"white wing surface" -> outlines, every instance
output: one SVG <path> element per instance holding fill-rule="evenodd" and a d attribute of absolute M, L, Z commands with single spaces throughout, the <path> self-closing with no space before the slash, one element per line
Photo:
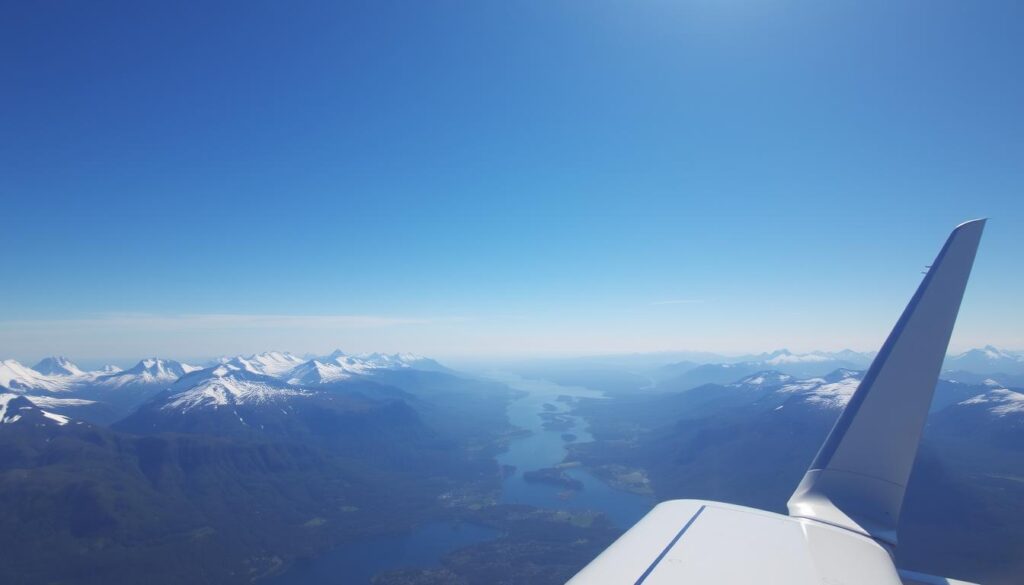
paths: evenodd
<path fill-rule="evenodd" d="M 897 570 L 892 559 L 900 510 L 927 413 L 986 220 L 974 220 L 958 226 L 949 237 L 790 500 L 788 516 L 728 504 L 694 500 L 678 500 L 661 503 L 568 582 L 572 585 L 667 585 L 694 584 L 743 585 L 762 583 L 785 585 L 950 585 L 963 582 Z"/>
<path fill-rule="evenodd" d="M 815 519 L 863 533 L 893 545 L 897 543 L 896 528 L 905 491 L 931 401 L 984 226 L 985 220 L 974 220 L 960 225 L 952 233 L 865 375 L 788 504 L 790 515 Z"/>

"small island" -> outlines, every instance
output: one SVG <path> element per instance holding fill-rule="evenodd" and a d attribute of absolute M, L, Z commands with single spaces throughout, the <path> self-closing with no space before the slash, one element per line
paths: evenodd
<path fill-rule="evenodd" d="M 545 430 L 554 431 L 567 431 L 575 426 L 575 421 L 573 417 L 564 413 L 552 412 L 546 412 L 539 414 L 543 420 L 542 426 Z"/>
<path fill-rule="evenodd" d="M 536 470 L 523 472 L 523 480 L 530 483 L 540 483 L 553 485 L 577 491 L 582 490 L 584 486 L 582 482 L 569 476 L 563 469 L 555 468 L 545 468 Z"/>

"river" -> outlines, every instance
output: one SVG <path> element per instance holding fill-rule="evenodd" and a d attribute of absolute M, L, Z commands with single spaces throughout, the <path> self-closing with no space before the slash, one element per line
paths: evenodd
<path fill-rule="evenodd" d="M 514 440 L 498 459 L 499 464 L 515 466 L 515 471 L 504 480 L 501 501 L 510 504 L 525 504 L 541 508 L 597 510 L 604 513 L 619 527 L 625 529 L 641 518 L 654 505 L 652 498 L 613 489 L 583 468 L 569 468 L 566 473 L 583 484 L 583 490 L 567 492 L 559 486 L 525 482 L 523 472 L 556 466 L 567 456 L 565 434 L 575 435 L 575 441 L 584 442 L 592 440 L 582 420 L 565 413 L 569 407 L 558 396 L 602 398 L 602 392 L 582 387 L 561 385 L 545 380 L 528 379 L 504 372 L 488 372 L 485 377 L 527 393 L 509 404 L 508 415 L 512 425 L 532 431 L 530 435 Z M 409 533 L 376 537 L 336 548 L 318 557 L 297 562 L 284 573 L 268 581 L 268 585 L 366 584 L 374 574 L 399 568 L 436 566 L 447 552 L 500 536 L 497 531 L 475 525 L 434 522 L 422 525 Z M 545 412 L 559 413 L 573 425 L 569 430 L 547 430 L 543 426 Z"/>
<path fill-rule="evenodd" d="M 519 390 L 529 392 L 527 396 L 511 403 L 507 412 L 512 425 L 530 430 L 533 434 L 512 443 L 507 451 L 498 457 L 498 463 L 515 466 L 516 472 L 504 481 L 502 499 L 503 503 L 526 504 L 541 508 L 586 509 L 604 512 L 618 527 L 628 528 L 649 511 L 653 504 L 651 498 L 614 489 L 583 468 L 572 468 L 565 470 L 569 476 L 583 483 L 584 489 L 577 492 L 566 492 L 557 486 L 523 481 L 523 472 L 555 466 L 564 461 L 567 451 L 563 434 L 573 434 L 577 443 L 593 440 L 584 423 L 578 417 L 565 415 L 569 405 L 558 400 L 559 396 L 603 398 L 602 392 L 582 387 L 561 385 L 545 380 L 526 379 L 509 374 L 491 373 L 487 376 Z M 548 430 L 543 428 L 544 420 L 541 415 L 546 412 L 559 413 L 572 422 L 573 427 L 567 430 Z"/>

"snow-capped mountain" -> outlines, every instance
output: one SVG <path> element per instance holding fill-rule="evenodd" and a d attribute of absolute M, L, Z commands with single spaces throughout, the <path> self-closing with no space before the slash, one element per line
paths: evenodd
<path fill-rule="evenodd" d="M 65 358 L 48 358 L 36 365 L 45 371 L 55 372 L 47 375 L 35 369 L 26 367 L 15 360 L 6 360 L 0 363 L 0 391 L 8 402 L 12 396 L 20 396 L 31 402 L 33 406 L 47 409 L 44 419 L 54 421 L 71 413 L 77 418 L 79 414 L 98 414 L 102 416 L 106 409 L 94 401 L 78 396 L 75 392 L 80 386 L 93 378 L 94 372 L 84 372 Z"/>
<path fill-rule="evenodd" d="M 954 356 L 947 357 L 944 366 L 945 370 L 971 372 L 977 374 L 1004 374 L 1015 375 L 1024 374 L 1024 355 L 987 345 L 979 349 L 973 349 Z"/>
<path fill-rule="evenodd" d="M 261 404 L 303 396 L 308 396 L 309 392 L 288 385 L 278 379 L 235 364 L 235 360 L 207 369 L 192 372 L 182 377 L 171 387 L 169 396 L 163 400 L 162 410 L 178 410 L 184 413 L 195 408 L 229 406 L 243 404 Z"/>
<path fill-rule="evenodd" d="M 21 393 L 37 391 L 42 392 L 58 392 L 67 390 L 72 382 L 70 377 L 45 375 L 12 359 L 0 361 L 0 388 L 13 392 Z"/>
<path fill-rule="evenodd" d="M 934 438 L 942 442 L 944 449 L 963 453 L 970 465 L 985 461 L 994 462 L 1011 474 L 1020 473 L 1021 447 L 1024 443 L 1024 393 L 996 386 L 978 387 L 974 395 L 949 405 L 937 412 L 931 420 L 927 431 Z"/>
<path fill-rule="evenodd" d="M 358 376 L 371 375 L 378 371 L 389 370 L 418 369 L 432 371 L 445 371 L 444 367 L 431 359 L 409 353 L 384 354 L 374 353 L 350 355 L 338 350 L 328 355 L 312 359 L 296 367 L 282 376 L 291 384 L 308 385 L 328 384 Z"/>
<path fill-rule="evenodd" d="M 386 397 L 374 397 L 367 391 L 381 385 L 365 380 L 346 380 L 340 385 L 300 385 L 253 371 L 230 361 L 186 374 L 169 388 L 152 397 L 127 416 L 114 424 L 111 428 L 138 433 L 167 432 L 214 435 L 224 437 L 271 438 L 313 442 L 354 453 L 385 436 L 386 442 L 424 432 L 417 414 L 406 402 Z"/>
<path fill-rule="evenodd" d="M 850 370 L 840 369 L 822 378 L 814 378 L 783 385 L 777 390 L 779 393 L 790 394 L 801 397 L 807 404 L 829 409 L 840 409 L 846 406 L 854 392 L 860 384 L 862 373 Z"/>
<path fill-rule="evenodd" d="M 376 354 L 368 358 L 353 355 L 349 355 L 337 350 L 331 354 L 310 360 L 300 365 L 287 374 L 288 382 L 294 384 L 307 384 L 311 385 L 337 382 L 354 376 L 370 374 L 375 369 L 390 367 L 407 367 L 396 359 L 394 363 L 398 366 L 393 366 L 385 360 L 378 359 Z"/>
<path fill-rule="evenodd" d="M 972 408 L 982 408 L 995 417 L 1004 417 L 1011 416 L 1024 417 L 1024 393 L 1018 392 L 1004 388 L 994 388 L 988 392 L 981 394 L 959 403 L 958 406 Z"/>
<path fill-rule="evenodd" d="M 25 425 L 31 424 L 38 426 L 64 426 L 71 420 L 66 416 L 50 412 L 42 409 L 33 401 L 21 394 L 2 393 L 0 397 L 0 424 L 6 425 L 18 423 Z"/>
<path fill-rule="evenodd" d="M 838 369 L 824 376 L 802 379 L 797 379 L 777 371 L 764 371 L 746 377 L 734 383 L 723 386 L 709 386 L 704 392 L 714 391 L 743 390 L 767 404 L 778 400 L 780 409 L 797 407 L 838 411 L 845 407 L 861 382 L 864 372 L 845 369 Z M 970 384 L 940 379 L 937 384 L 929 412 L 935 413 L 951 407 L 987 405 L 993 414 L 1024 413 L 1024 394 L 1004 388 L 992 379 L 983 384 Z"/>
<path fill-rule="evenodd" d="M 856 367 L 867 367 L 874 354 L 858 352 L 846 349 L 837 352 L 815 351 L 804 353 L 795 353 L 785 348 L 774 351 L 745 357 L 737 361 L 761 363 L 770 366 L 778 366 L 788 364 L 812 364 L 830 362 L 846 362 Z"/>
<path fill-rule="evenodd" d="M 133 385 L 146 385 L 171 384 L 178 380 L 182 375 L 201 369 L 196 367 L 173 360 L 157 358 L 142 359 L 135 367 L 100 377 L 95 380 L 95 385 L 111 388 L 120 388 Z"/>
<path fill-rule="evenodd" d="M 438 362 L 429 358 L 410 353 L 397 353 L 393 354 L 373 353 L 361 354 L 353 357 L 380 369 L 401 369 L 408 368 L 425 370 L 444 369 Z"/>
<path fill-rule="evenodd" d="M 728 388 L 743 389 L 770 393 L 779 399 L 787 400 L 794 398 L 811 406 L 829 409 L 840 409 L 845 406 L 860 383 L 862 372 L 844 369 L 838 369 L 825 376 L 802 379 L 795 379 L 791 376 L 778 371 L 764 371 L 748 376 L 737 382 L 724 386 Z"/>
<path fill-rule="evenodd" d="M 7 373 L 0 373 L 0 386 L 13 390 L 50 392 L 71 391 L 98 378 L 121 372 L 121 368 L 110 365 L 95 371 L 86 371 L 64 356 L 53 356 L 42 359 L 30 369 L 14 360 L 7 360 L 0 366 L 0 370 Z"/>
<path fill-rule="evenodd" d="M 349 378 L 354 374 L 346 370 L 344 366 L 338 363 L 325 363 L 315 358 L 298 366 L 287 374 L 288 383 L 298 385 L 315 385 L 332 383 Z"/>
<path fill-rule="evenodd" d="M 725 384 L 742 376 L 750 375 L 763 370 L 776 370 L 800 379 L 822 376 L 838 368 L 854 370 L 867 369 L 875 354 L 844 350 L 836 352 L 814 351 L 806 353 L 796 353 L 783 348 L 775 351 L 726 359 L 715 363 L 680 363 L 663 366 L 655 375 L 662 390 L 671 391 L 693 388 L 706 383 Z M 979 349 L 973 349 L 957 355 L 946 356 L 943 377 L 971 384 L 980 383 L 986 376 L 993 376 L 1005 385 L 1014 386 L 1021 385 L 1024 378 L 1024 353 L 1011 351 L 988 345 Z"/>
<path fill-rule="evenodd" d="M 408 423 L 418 427 L 415 411 L 400 399 L 411 396 L 400 389 L 381 382 L 378 374 L 405 372 L 421 366 L 434 370 L 444 368 L 432 360 L 409 354 L 372 354 L 350 355 L 337 351 L 329 355 L 304 361 L 290 354 L 274 352 L 220 359 L 217 364 L 208 368 L 187 372 L 161 392 L 154 394 L 114 427 L 135 432 L 159 430 L 178 432 L 199 432 L 223 435 L 297 436 L 310 434 L 329 436 L 359 432 L 356 427 L 345 430 L 333 427 L 339 424 L 366 424 L 390 426 Z"/>
<path fill-rule="evenodd" d="M 51 376 L 70 376 L 75 377 L 86 376 L 85 372 L 67 358 L 63 356 L 51 356 L 43 359 L 35 365 L 32 369 L 44 375 Z"/>
<path fill-rule="evenodd" d="M 183 375 L 199 368 L 171 360 L 153 358 L 145 359 L 129 370 L 123 370 L 115 366 L 108 366 L 98 371 L 84 371 L 68 359 L 61 357 L 44 358 L 33 368 L 29 368 L 12 359 L 0 361 L 0 388 L 19 393 L 44 392 L 50 393 L 75 391 L 95 387 L 119 388 L 134 385 L 171 384 Z"/>
<path fill-rule="evenodd" d="M 366 371 L 376 369 L 401 369 L 410 368 L 426 370 L 437 369 L 442 370 L 446 369 L 433 359 L 410 353 L 402 353 L 386 354 L 377 352 L 356 354 L 346 354 L 340 350 L 336 350 L 327 356 L 321 357 L 319 361 L 339 363 L 353 371 L 358 370 Z"/>
<path fill-rule="evenodd" d="M 309 395 L 307 389 L 330 385 L 363 383 L 363 391 L 371 395 L 380 394 L 383 386 L 368 379 L 384 372 L 411 371 L 415 369 L 443 372 L 448 371 L 435 361 L 411 354 L 384 354 L 378 353 L 351 355 L 336 351 L 327 356 L 310 360 L 285 352 L 269 352 L 221 358 L 214 366 L 205 369 L 169 359 L 147 357 L 125 371 L 110 365 L 99 371 L 85 371 L 67 358 L 55 356 L 43 359 L 31 369 L 14 360 L 0 361 L 0 392 L 23 394 L 36 401 L 49 400 L 49 406 L 61 414 L 70 414 L 75 418 L 99 424 L 109 424 L 128 415 L 163 391 L 171 389 L 177 396 L 166 404 L 168 408 L 187 411 L 203 406 L 222 406 L 228 404 L 260 404 Z M 59 395 L 69 396 L 61 401 L 53 401 Z M 390 395 L 401 392 L 391 387 Z"/>
<path fill-rule="evenodd" d="M 772 370 L 800 379 L 824 376 L 838 369 L 856 370 L 865 368 L 870 364 L 871 358 L 869 354 L 863 354 L 847 350 L 834 353 L 824 352 L 794 353 L 784 348 L 773 352 L 749 356 L 745 360 L 710 364 L 697 365 L 687 368 L 674 364 L 662 368 L 662 378 L 659 384 L 660 389 L 668 391 L 685 390 L 709 383 L 726 384 L 745 376 L 749 376 L 767 370 Z"/>
<path fill-rule="evenodd" d="M 384 354 L 380 353 L 348 354 L 338 349 L 327 355 L 302 358 L 287 352 L 267 352 L 246 356 L 222 357 L 216 362 L 253 373 L 274 377 L 294 385 L 312 385 L 329 384 L 359 376 L 369 375 L 381 370 L 418 369 L 444 372 L 445 368 L 433 360 L 409 353 Z"/>
<path fill-rule="evenodd" d="M 275 352 L 271 351 L 247 356 L 237 356 L 229 358 L 222 358 L 219 363 L 228 364 L 255 373 L 273 376 L 280 376 L 292 370 L 306 361 L 288 352 Z"/>

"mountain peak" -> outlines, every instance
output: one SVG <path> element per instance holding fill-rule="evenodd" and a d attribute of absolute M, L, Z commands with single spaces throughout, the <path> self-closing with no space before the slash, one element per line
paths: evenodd
<path fill-rule="evenodd" d="M 169 384 L 174 382 L 186 374 L 199 370 L 200 368 L 169 359 L 152 357 L 143 359 L 131 368 L 102 376 L 98 378 L 96 383 L 117 388 L 132 385 Z"/>
<path fill-rule="evenodd" d="M 290 387 L 282 381 L 268 375 L 228 362 L 206 369 L 192 372 L 179 379 L 171 389 L 171 394 L 160 409 L 186 411 L 202 407 L 216 407 L 249 403 L 263 403 L 298 396 L 307 396 L 308 392 Z"/>
<path fill-rule="evenodd" d="M 1017 361 L 1021 361 L 1021 356 L 1009 351 L 997 347 L 990 344 L 982 347 L 970 349 L 954 357 L 954 359 L 964 358 L 973 356 L 982 357 L 993 360 L 1005 359 Z"/>
<path fill-rule="evenodd" d="M 347 356 L 335 358 L 330 363 L 314 358 L 293 368 L 287 375 L 289 384 L 304 385 L 312 385 L 330 383 L 350 378 L 351 374 L 346 364 Z"/>
<path fill-rule="evenodd" d="M 67 376 L 81 376 L 85 374 L 79 367 L 64 356 L 52 356 L 43 359 L 36 364 L 32 369 L 44 375 Z"/>
<path fill-rule="evenodd" d="M 974 348 L 957 355 L 948 357 L 945 363 L 945 368 L 951 370 L 960 370 L 980 374 L 1019 374 L 1024 373 L 1024 355 L 1019 354 L 990 345 L 986 345 L 981 348 Z"/>
<path fill-rule="evenodd" d="M 133 368 L 125 371 L 125 373 L 138 373 L 147 372 L 156 375 L 161 375 L 169 373 L 179 375 L 200 369 L 200 368 L 169 359 L 153 357 L 141 359 Z"/>
<path fill-rule="evenodd" d="M 287 352 L 268 351 L 247 356 L 237 356 L 233 358 L 221 361 L 255 373 L 274 376 L 278 376 L 290 371 L 304 362 L 304 360 Z"/>
<path fill-rule="evenodd" d="M 66 390 L 68 386 L 68 380 L 58 377 L 45 375 L 35 370 L 25 366 L 13 359 L 0 361 L 0 388 L 19 393 L 31 390 L 40 390 L 50 392 Z"/>

